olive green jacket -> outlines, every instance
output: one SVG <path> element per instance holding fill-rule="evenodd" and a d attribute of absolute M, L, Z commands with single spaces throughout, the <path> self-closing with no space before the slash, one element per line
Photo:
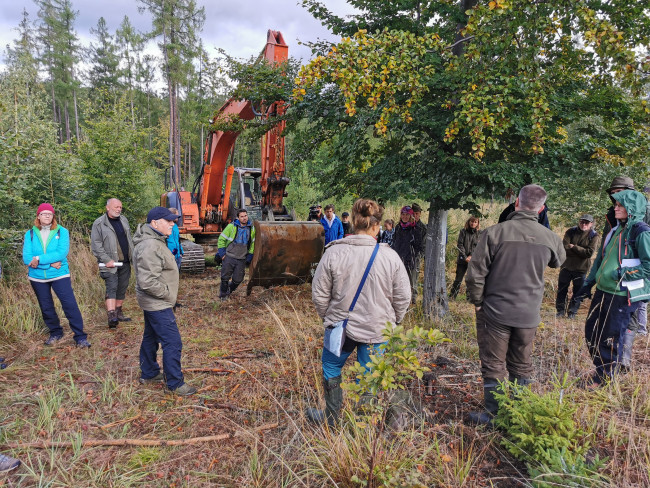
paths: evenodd
<path fill-rule="evenodd" d="M 173 307 L 176 303 L 179 284 L 179 273 L 176 261 L 167 245 L 165 236 L 157 232 L 148 224 L 140 224 L 134 236 L 134 245 L 133 261 L 136 277 L 136 298 L 141 308 L 146 311 L 158 311 Z"/>

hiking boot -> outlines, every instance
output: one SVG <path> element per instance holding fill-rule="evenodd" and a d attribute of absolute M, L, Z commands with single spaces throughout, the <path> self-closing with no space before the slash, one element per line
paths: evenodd
<path fill-rule="evenodd" d="M 109 310 L 107 311 L 108 321 L 108 327 L 112 329 L 117 328 L 119 321 L 118 319 L 116 310 Z"/>
<path fill-rule="evenodd" d="M 17 468 L 21 463 L 21 461 L 17 459 L 1 454 L 0 455 L 0 472 L 7 472 Z"/>
<path fill-rule="evenodd" d="M 170 390 L 172 393 L 181 396 L 189 396 L 194 394 L 198 391 L 197 390 L 196 388 L 191 386 L 184 382 L 181 386 L 173 390 Z"/>
<path fill-rule="evenodd" d="M 76 347 L 79 348 L 89 348 L 91 347 L 91 343 L 86 339 L 82 339 L 82 340 L 76 342 Z"/>
<path fill-rule="evenodd" d="M 140 377 L 138 381 L 139 381 L 140 384 L 150 384 L 162 382 L 164 381 L 164 374 L 160 371 L 157 375 L 151 378 L 146 378 Z"/>
<path fill-rule="evenodd" d="M 120 306 L 116 308 L 116 310 L 117 320 L 120 322 L 127 322 L 131 321 L 131 318 L 130 317 L 126 317 L 123 313 L 122 307 Z"/>
<path fill-rule="evenodd" d="M 567 318 L 570 319 L 575 319 L 576 317 L 576 313 L 574 312 L 570 312 L 567 314 Z"/>
<path fill-rule="evenodd" d="M 53 346 L 57 344 L 61 339 L 62 341 L 63 336 L 60 336 L 50 335 L 48 339 L 44 342 L 44 345 L 49 346 Z"/>
<path fill-rule="evenodd" d="M 557 312 L 556 314 L 556 318 L 561 318 L 565 317 L 565 313 L 563 312 Z"/>

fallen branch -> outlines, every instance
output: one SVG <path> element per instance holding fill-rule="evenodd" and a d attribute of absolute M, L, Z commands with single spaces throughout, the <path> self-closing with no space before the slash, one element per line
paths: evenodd
<path fill-rule="evenodd" d="M 183 370 L 183 372 L 205 372 L 221 374 L 235 374 L 235 372 L 234 371 L 215 368 L 188 368 Z"/>
<path fill-rule="evenodd" d="M 103 426 L 100 426 L 100 429 L 104 430 L 115 426 L 130 422 L 137 419 L 141 417 L 140 413 L 138 415 L 125 419 L 124 419 L 107 424 Z"/>
<path fill-rule="evenodd" d="M 81 441 L 81 447 L 120 446 L 135 446 L 158 447 L 190 445 L 208 442 L 220 441 L 232 438 L 243 433 L 239 431 L 232 434 L 226 434 L 175 440 L 167 440 L 159 439 L 155 440 L 141 439 L 89 439 Z M 19 443 L 10 443 L 5 446 L 10 449 L 20 449 L 33 448 L 37 449 L 60 448 L 71 448 L 76 445 L 76 442 L 70 441 L 40 441 L 42 442 Z M 272 423 L 263 425 L 254 429 L 255 432 L 260 432 L 278 427 L 278 423 Z"/>

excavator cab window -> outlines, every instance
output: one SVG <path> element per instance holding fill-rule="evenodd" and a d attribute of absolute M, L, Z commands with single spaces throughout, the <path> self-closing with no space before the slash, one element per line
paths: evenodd
<path fill-rule="evenodd" d="M 244 185 L 244 206 L 248 207 L 249 206 L 253 204 L 253 195 L 250 188 L 250 183 L 248 182 L 244 182 L 243 187 Z"/>

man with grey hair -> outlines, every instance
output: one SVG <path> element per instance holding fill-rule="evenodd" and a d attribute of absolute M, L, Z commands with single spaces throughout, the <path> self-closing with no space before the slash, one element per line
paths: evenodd
<path fill-rule="evenodd" d="M 91 249 L 99 264 L 100 276 L 105 282 L 106 289 L 105 300 L 108 318 L 108 328 L 116 328 L 119 322 L 132 320 L 123 314 L 122 307 L 131 274 L 131 259 L 133 252 L 133 247 L 130 229 L 128 221 L 122 214 L 122 202 L 116 198 L 109 198 L 106 204 L 106 213 L 94 221 L 91 232 Z"/>
<path fill-rule="evenodd" d="M 468 300 L 475 305 L 477 334 L 484 388 L 485 412 L 471 412 L 470 417 L 473 422 L 481 424 L 490 424 L 499 407 L 494 396 L 500 381 L 508 380 L 523 385 L 531 384 L 533 371 L 531 357 L 532 347 L 537 327 L 541 321 L 540 309 L 544 291 L 544 270 L 547 266 L 557 268 L 564 262 L 566 256 L 562 240 L 554 233 L 545 227 L 538 224 L 537 217 L 546 200 L 546 191 L 539 185 L 528 185 L 522 188 L 515 203 L 515 212 L 511 213 L 505 222 L 497 224 L 484 230 L 470 261 L 466 280 Z"/>

